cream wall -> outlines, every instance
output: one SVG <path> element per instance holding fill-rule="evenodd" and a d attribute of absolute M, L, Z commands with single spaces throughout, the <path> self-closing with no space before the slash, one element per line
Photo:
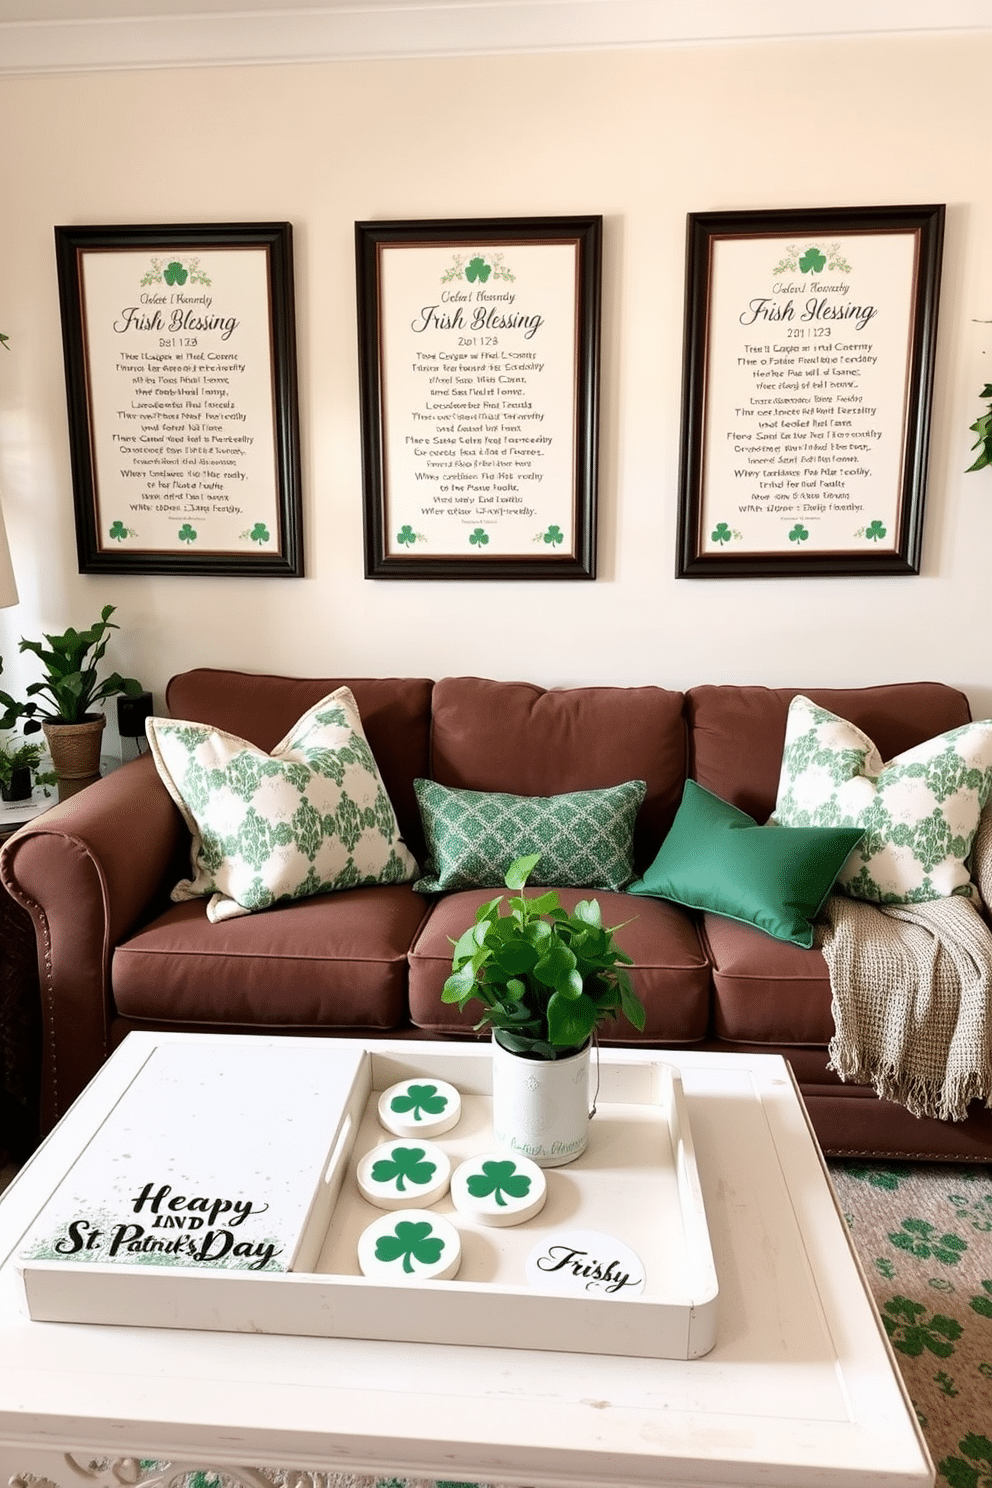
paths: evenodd
<path fill-rule="evenodd" d="M 992 196 L 988 173 L 988 97 L 992 36 L 727 45 L 633 51 L 51 76 L 0 81 L 0 327 L 11 336 L 11 352 L 0 354 L 0 485 L 22 603 L 0 614 L 6 686 L 35 676 L 16 653 L 18 637 L 90 622 L 108 601 L 120 607 L 112 661 L 158 693 L 171 673 L 195 664 L 322 675 L 474 673 L 555 683 L 651 681 L 676 688 L 707 681 L 844 685 L 929 676 L 964 687 L 980 717 L 992 713 L 988 636 L 992 471 L 965 475 L 980 388 L 991 376 L 992 306 Z M 797 580 L 674 580 L 685 224 L 687 211 L 905 203 L 944 202 L 948 208 L 922 576 Z M 596 583 L 402 582 L 364 580 L 352 226 L 356 219 L 531 215 L 595 211 L 605 216 L 599 567 Z M 304 580 L 81 576 L 77 574 L 52 224 L 288 220 L 294 223 L 307 576 Z"/>

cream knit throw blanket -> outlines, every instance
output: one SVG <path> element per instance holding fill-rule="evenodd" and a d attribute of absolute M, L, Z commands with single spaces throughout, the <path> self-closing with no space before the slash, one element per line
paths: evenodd
<path fill-rule="evenodd" d="M 872 1086 L 877 1094 L 905 1106 L 912 1114 L 954 1121 L 964 1120 L 970 1100 L 980 1099 L 992 1107 L 992 936 L 975 902 L 958 897 L 911 905 L 881 907 L 834 895 L 828 900 L 817 935 L 830 975 L 835 1033 L 829 1047 L 830 1067 L 845 1079 Z M 992 906 L 992 802 L 983 811 L 970 856 L 971 878 L 986 906 Z"/>
<path fill-rule="evenodd" d="M 969 1102 L 977 1098 L 992 1106 L 992 936 L 972 901 L 958 896 L 918 904 L 882 907 L 837 895 L 828 900 L 817 938 L 829 968 L 835 1031 L 829 1046 L 830 1066 L 844 1080 L 869 1085 L 882 1097 L 904 1105 L 912 1114 L 954 1121 L 964 1120 Z"/>

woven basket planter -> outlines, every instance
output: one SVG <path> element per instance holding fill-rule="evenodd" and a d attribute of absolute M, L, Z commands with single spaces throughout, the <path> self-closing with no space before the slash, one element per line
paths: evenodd
<path fill-rule="evenodd" d="M 73 794 L 99 775 L 102 738 L 107 718 L 102 714 L 88 716 L 83 722 L 75 724 L 44 722 L 42 726 L 52 760 L 53 769 L 59 781 L 59 800 Z"/>

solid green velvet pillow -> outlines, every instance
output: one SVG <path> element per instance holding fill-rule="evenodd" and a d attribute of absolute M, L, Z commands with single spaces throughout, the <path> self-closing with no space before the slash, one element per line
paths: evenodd
<path fill-rule="evenodd" d="M 754 819 L 690 780 L 686 782 L 679 811 L 654 861 L 643 877 L 629 886 L 627 893 L 666 899 L 696 910 L 703 910 L 752 925 L 774 937 L 809 949 L 813 943 L 812 923 L 827 898 L 844 863 L 863 835 L 862 828 L 807 828 L 758 825 Z"/>

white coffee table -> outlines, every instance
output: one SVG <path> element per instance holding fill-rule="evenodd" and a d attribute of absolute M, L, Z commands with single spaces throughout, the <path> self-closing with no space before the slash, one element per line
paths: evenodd
<path fill-rule="evenodd" d="M 122 1458 L 159 1459 L 180 1467 L 232 1472 L 251 1484 L 253 1466 L 396 1474 L 559 1488 L 715 1488 L 720 1485 L 776 1485 L 780 1488 L 927 1488 L 935 1475 L 788 1068 L 779 1057 L 666 1051 L 664 1058 L 681 1070 L 720 1285 L 717 1344 L 707 1356 L 689 1361 L 324 1338 L 31 1322 L 13 1257 L 25 1232 L 154 1042 L 211 1036 L 131 1034 L 0 1200 L 0 1484 L 32 1474 L 60 1485 L 126 1483 L 133 1472 Z M 375 1050 L 410 1051 L 409 1043 L 375 1041 Z"/>

